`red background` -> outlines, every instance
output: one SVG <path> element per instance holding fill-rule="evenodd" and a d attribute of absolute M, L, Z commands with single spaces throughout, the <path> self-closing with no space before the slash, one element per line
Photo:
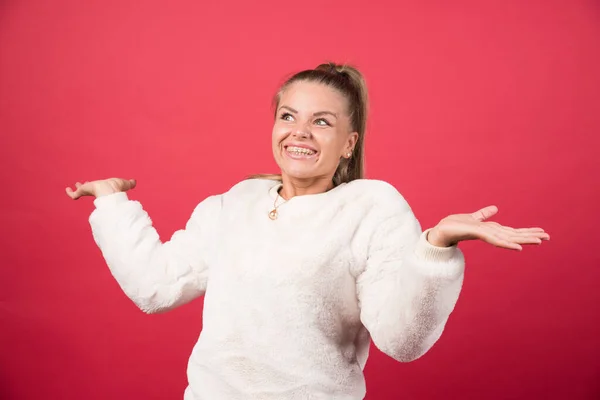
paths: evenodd
<path fill-rule="evenodd" d="M 201 328 L 202 300 L 164 315 L 145 316 L 121 293 L 93 242 L 87 219 L 93 207 L 89 198 L 73 203 L 63 189 L 77 181 L 117 176 L 138 178 L 139 186 L 131 195 L 144 203 L 163 239 L 182 227 L 196 204 L 210 194 L 222 192 L 250 173 L 277 171 L 270 150 L 271 113 L 270 100 L 280 82 L 289 73 L 329 60 L 357 64 L 369 81 L 372 104 L 367 153 L 369 177 L 390 181 L 405 195 L 425 228 L 449 213 L 470 212 L 493 203 L 501 209 L 496 221 L 515 226 L 543 226 L 553 237 L 549 243 L 517 253 L 473 242 L 462 245 L 468 261 L 464 291 L 441 339 L 431 351 L 418 361 L 402 365 L 374 350 L 367 367 L 368 399 L 591 399 L 600 396 L 599 256 L 598 243 L 600 96 L 600 4 L 594 1 L 337 1 L 268 2 L 224 1 L 6 1 L 0 5 L 1 236 L 2 264 L 0 279 L 0 399 L 181 399 L 186 382 L 186 360 Z"/>

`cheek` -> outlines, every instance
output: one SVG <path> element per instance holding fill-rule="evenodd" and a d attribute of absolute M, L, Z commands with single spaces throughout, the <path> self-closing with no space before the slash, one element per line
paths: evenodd
<path fill-rule="evenodd" d="M 281 143 L 288 135 L 285 127 L 280 126 L 276 125 L 273 127 L 272 134 L 272 150 L 275 157 L 275 158 L 279 158 L 279 152 L 281 145 Z"/>
<path fill-rule="evenodd" d="M 320 146 L 322 153 L 328 158 L 339 158 L 339 154 L 342 148 L 344 143 L 339 137 L 339 135 L 332 132 L 327 132 L 327 134 L 321 135 L 316 138 Z"/>
<path fill-rule="evenodd" d="M 284 126 L 278 125 L 280 124 L 275 124 L 273 128 L 272 133 L 273 144 L 276 145 L 286 137 L 288 133 L 289 129 L 288 129 Z"/>

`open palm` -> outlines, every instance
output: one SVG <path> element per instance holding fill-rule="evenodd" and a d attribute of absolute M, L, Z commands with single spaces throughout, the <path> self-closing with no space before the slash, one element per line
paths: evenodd
<path fill-rule="evenodd" d="M 137 184 L 136 180 L 132 179 L 111 178 L 109 179 L 92 181 L 88 181 L 83 183 L 77 182 L 75 185 L 75 191 L 70 187 L 65 188 L 68 196 L 75 200 L 85 196 L 93 196 L 98 197 L 118 192 L 123 192 L 134 188 Z"/>
<path fill-rule="evenodd" d="M 498 247 L 516 250 L 522 250 L 522 245 L 535 244 L 541 244 L 543 240 L 549 240 L 549 236 L 543 229 L 538 227 L 526 228 L 516 228 L 505 226 L 493 221 L 485 221 L 499 212 L 497 206 L 489 206 L 472 213 L 451 215 L 441 220 L 439 224 L 430 231 L 429 236 L 429 241 L 433 244 L 444 246 L 448 246 L 453 245 L 461 241 L 472 240 L 481 240 Z"/>

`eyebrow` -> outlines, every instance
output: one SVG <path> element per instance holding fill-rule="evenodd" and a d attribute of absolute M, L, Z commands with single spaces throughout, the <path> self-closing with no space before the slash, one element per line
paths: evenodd
<path fill-rule="evenodd" d="M 338 118 L 337 114 L 333 112 L 329 111 L 320 111 L 314 113 L 313 116 L 331 115 L 334 116 L 336 118 Z M 283 105 L 283 106 L 280 107 L 280 111 L 282 109 L 286 109 L 293 113 L 298 113 L 298 111 L 288 106 Z"/>

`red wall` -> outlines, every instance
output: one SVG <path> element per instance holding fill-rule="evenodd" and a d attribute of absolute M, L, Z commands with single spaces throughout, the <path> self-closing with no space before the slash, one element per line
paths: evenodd
<path fill-rule="evenodd" d="M 193 1 L 4 1 L 0 7 L 0 210 L 2 265 L 0 272 L 0 399 L 180 399 L 186 383 L 185 362 L 201 328 L 202 300 L 165 315 L 148 316 L 137 310 L 116 285 L 91 237 L 87 219 L 92 209 L 90 198 L 73 203 L 63 189 L 76 181 L 116 176 L 137 178 L 140 185 L 131 196 L 142 201 L 165 240 L 185 223 L 196 203 L 210 194 L 222 192 L 249 173 L 276 171 L 270 152 L 271 96 L 285 75 L 330 59 L 359 65 L 371 87 L 372 107 L 367 153 L 369 177 L 390 181 L 406 196 L 425 228 L 449 213 L 468 212 L 492 203 L 501 209 L 496 221 L 515 226 L 544 226 L 553 237 L 549 243 L 517 253 L 474 242 L 463 244 L 468 266 L 464 290 L 443 337 L 429 353 L 413 363 L 399 364 L 374 350 L 367 368 L 368 399 L 591 399 L 600 397 L 600 348 L 598 239 L 600 98 L 600 6 L 595 1 L 387 1 L 303 2 Z"/>

